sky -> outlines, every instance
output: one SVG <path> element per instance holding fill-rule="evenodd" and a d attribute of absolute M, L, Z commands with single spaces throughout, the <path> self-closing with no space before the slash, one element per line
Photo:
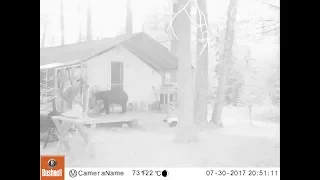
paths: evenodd
<path fill-rule="evenodd" d="M 124 31 L 126 15 L 126 0 L 91 0 L 92 8 L 92 30 L 95 37 L 99 36 L 104 37 L 113 37 Z M 82 30 L 85 34 L 86 12 L 87 0 L 64 0 L 65 28 L 65 38 L 66 44 L 76 43 L 78 41 L 80 23 L 81 21 L 83 26 Z M 146 21 L 146 15 L 155 12 L 163 13 L 168 10 L 166 7 L 171 0 L 132 0 L 133 22 L 133 32 L 141 32 L 143 23 Z M 47 42 L 51 45 L 57 46 L 60 45 L 60 0 L 40 0 L 40 13 L 48 13 L 51 21 L 47 28 Z M 273 18 L 271 19 L 279 18 L 279 14 L 262 4 L 258 2 L 260 0 L 238 0 L 238 4 L 237 21 L 250 19 Z M 229 0 L 207 0 L 208 17 L 209 22 L 218 24 L 225 23 L 226 19 L 227 9 L 229 4 Z M 268 0 L 273 4 L 279 5 L 279 0 Z M 43 26 L 40 26 L 40 37 L 43 32 Z M 256 51 L 263 51 L 260 44 L 260 48 L 256 47 Z M 265 41 L 264 47 L 268 46 L 269 42 Z M 242 41 L 238 41 L 238 43 L 247 43 Z M 80 11 L 82 15 L 80 16 L 78 11 Z"/>

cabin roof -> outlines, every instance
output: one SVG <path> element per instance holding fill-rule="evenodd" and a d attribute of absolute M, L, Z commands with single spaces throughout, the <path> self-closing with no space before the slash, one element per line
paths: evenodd
<path fill-rule="evenodd" d="M 48 64 L 40 66 L 40 70 L 43 69 L 44 70 L 45 69 L 49 69 L 58 67 L 64 64 L 62 63 L 52 63 Z"/>
<path fill-rule="evenodd" d="M 61 63 L 65 65 L 65 66 L 86 61 L 87 61 L 108 52 L 113 49 L 120 45 L 122 46 L 148 65 L 153 69 L 158 72 L 164 71 L 177 70 L 178 66 L 178 58 L 170 51 L 165 47 L 155 40 L 146 34 L 142 32 L 131 35 L 124 35 L 113 38 L 107 38 L 105 39 L 86 42 L 62 46 L 45 48 L 40 49 L 40 65 L 57 63 Z M 64 65 L 59 65 L 60 67 Z"/>

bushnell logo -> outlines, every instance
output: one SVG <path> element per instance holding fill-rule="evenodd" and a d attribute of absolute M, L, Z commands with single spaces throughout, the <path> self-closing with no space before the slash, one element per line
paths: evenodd
<path fill-rule="evenodd" d="M 75 169 L 71 169 L 69 172 L 69 176 L 72 178 L 76 177 L 77 175 L 77 171 Z"/>
<path fill-rule="evenodd" d="M 64 180 L 64 173 L 65 165 L 64 156 L 58 155 L 41 155 L 40 158 L 40 170 L 41 168 L 40 174 L 41 174 L 40 176 L 42 180 Z"/>
<path fill-rule="evenodd" d="M 56 167 L 57 163 L 58 162 L 54 159 L 50 159 L 48 162 L 48 166 L 51 168 L 52 168 Z"/>

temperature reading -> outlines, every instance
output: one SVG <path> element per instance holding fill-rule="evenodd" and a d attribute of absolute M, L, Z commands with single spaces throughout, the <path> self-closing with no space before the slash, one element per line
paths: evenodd
<path fill-rule="evenodd" d="M 133 170 L 133 176 L 139 176 L 140 175 L 140 171 L 138 170 Z"/>

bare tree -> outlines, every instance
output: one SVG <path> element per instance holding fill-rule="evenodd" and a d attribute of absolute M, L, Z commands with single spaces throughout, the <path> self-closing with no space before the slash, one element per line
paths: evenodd
<path fill-rule="evenodd" d="M 81 7 L 79 2 L 77 5 L 77 11 L 79 19 L 79 37 L 78 41 L 81 42 L 82 42 L 82 35 L 83 37 L 82 32 L 82 25 L 81 14 L 82 16 L 81 11 Z"/>
<path fill-rule="evenodd" d="M 232 48 L 234 39 L 235 23 L 237 11 L 237 0 L 230 0 L 230 3 L 228 9 L 227 20 L 226 25 L 227 23 L 226 31 L 224 49 L 223 54 L 221 59 L 219 59 L 219 71 L 218 69 L 219 75 L 217 93 L 213 109 L 213 111 L 211 119 L 212 122 L 220 127 L 222 126 L 221 114 L 225 103 L 225 90 L 226 80 L 228 76 L 228 74 L 230 70 L 230 64 L 231 66 L 233 60 L 232 55 Z"/>
<path fill-rule="evenodd" d="M 91 4 L 91 0 L 88 0 L 87 11 L 87 41 L 93 40 L 92 39 L 92 19 Z"/>
<path fill-rule="evenodd" d="M 206 46 L 205 41 L 202 39 L 207 39 L 208 35 L 207 26 L 205 25 L 205 21 L 207 21 L 207 0 L 197 0 L 197 3 L 199 10 L 197 14 L 197 23 L 200 27 L 197 30 L 197 59 L 196 72 L 195 95 L 194 120 L 196 124 L 205 123 L 207 122 L 207 101 L 206 96 L 207 98 L 208 84 L 208 46 Z"/>
<path fill-rule="evenodd" d="M 44 30 L 42 35 L 41 44 L 41 48 L 44 48 L 45 46 L 46 40 L 47 30 L 48 20 L 48 16 L 47 14 L 43 14 L 41 19 L 41 16 L 40 19 L 40 24 L 43 24 L 44 28 Z"/>
<path fill-rule="evenodd" d="M 244 20 L 238 21 L 237 24 L 239 26 L 245 25 L 249 25 L 249 30 L 247 27 L 245 31 L 247 32 L 251 32 L 249 33 L 244 36 L 239 38 L 243 38 L 258 39 L 255 41 L 258 41 L 268 36 L 277 36 L 278 38 L 277 43 L 279 43 L 280 25 L 280 15 L 276 18 L 267 18 L 269 19 L 264 18 L 260 18 Z M 280 6 L 274 4 L 270 4 L 267 0 L 254 0 L 258 3 L 266 5 L 267 7 L 273 11 L 273 12 L 278 13 L 280 12 Z"/>
<path fill-rule="evenodd" d="M 274 4 L 269 3 L 268 0 L 262 0 L 264 1 L 260 0 L 256 0 L 256 1 L 266 5 L 270 8 L 277 11 L 280 11 L 280 6 L 278 6 Z"/>
<path fill-rule="evenodd" d="M 132 20 L 133 22 L 132 15 L 132 2 L 131 0 L 127 0 L 126 7 L 126 33 L 128 34 L 132 34 L 133 32 L 133 25 L 132 22 L 133 24 Z"/>
<path fill-rule="evenodd" d="M 177 8 L 177 14 L 173 17 L 172 26 L 173 30 L 174 28 L 176 38 L 173 42 L 173 50 L 176 54 L 179 59 L 178 68 L 179 66 L 178 73 L 179 97 L 179 103 L 178 116 L 179 122 L 177 126 L 176 138 L 173 140 L 176 142 L 194 142 L 198 141 L 198 137 L 197 132 L 194 126 L 193 117 L 193 102 L 194 104 L 193 97 L 192 79 L 191 62 L 191 22 L 188 15 L 190 12 L 191 4 L 191 0 L 178 0 L 174 2 L 174 8 Z"/>
<path fill-rule="evenodd" d="M 65 37 L 64 21 L 64 4 L 63 0 L 60 0 L 60 20 L 61 36 L 61 45 L 64 45 L 65 43 L 65 39 L 64 35 Z"/>

